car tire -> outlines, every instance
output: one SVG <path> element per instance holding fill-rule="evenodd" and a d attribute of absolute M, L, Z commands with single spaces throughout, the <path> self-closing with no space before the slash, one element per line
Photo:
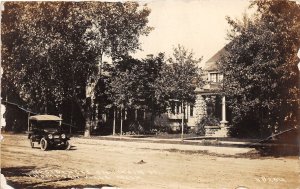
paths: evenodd
<path fill-rule="evenodd" d="M 65 150 L 69 150 L 71 148 L 71 144 L 67 141 L 66 140 L 64 148 Z"/>
<path fill-rule="evenodd" d="M 48 143 L 46 139 L 44 138 L 43 137 L 40 141 L 40 146 L 41 150 L 46 151 L 48 147 Z"/>
<path fill-rule="evenodd" d="M 32 139 L 32 137 L 30 137 L 30 144 L 31 148 L 34 148 L 34 143 Z"/>

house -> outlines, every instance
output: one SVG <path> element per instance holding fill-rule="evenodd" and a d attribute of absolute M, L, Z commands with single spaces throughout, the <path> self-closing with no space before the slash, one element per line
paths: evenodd
<path fill-rule="evenodd" d="M 181 121 L 183 115 L 187 126 L 193 130 L 196 129 L 196 125 L 203 117 L 209 116 L 219 120 L 219 124 L 213 125 L 205 125 L 206 135 L 222 137 L 227 136 L 227 125 L 228 121 L 226 119 L 226 98 L 222 94 L 222 85 L 223 75 L 218 67 L 217 62 L 225 52 L 225 48 L 223 48 L 219 51 L 206 62 L 204 68 L 204 80 L 208 83 L 201 88 L 196 88 L 196 100 L 194 104 L 189 104 L 182 108 L 181 103 L 177 100 L 171 100 L 171 106 L 168 111 L 167 115 L 164 115 L 156 119 L 156 125 L 163 124 L 169 124 L 172 130 L 180 130 L 181 126 Z"/>

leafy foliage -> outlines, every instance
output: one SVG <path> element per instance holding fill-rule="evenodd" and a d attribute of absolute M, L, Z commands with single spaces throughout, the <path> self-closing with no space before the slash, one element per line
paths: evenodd
<path fill-rule="evenodd" d="M 101 70 L 102 64 L 102 59 L 104 55 L 114 59 L 122 55 L 126 55 L 130 52 L 133 52 L 139 48 L 139 36 L 148 34 L 153 28 L 147 26 L 150 11 L 146 6 L 142 7 L 137 2 L 116 3 L 94 2 L 6 2 L 2 17 L 2 65 L 4 69 L 2 91 L 4 91 L 3 96 L 11 96 L 12 93 L 19 95 L 27 106 L 37 112 L 45 112 L 57 114 L 63 110 L 62 106 L 64 101 L 70 101 L 74 96 L 74 89 L 76 92 L 76 96 L 81 99 L 76 101 L 83 111 L 86 104 L 86 87 L 93 79 L 96 84 L 99 78 L 94 76 L 97 76 Z M 92 89 L 92 94 L 96 91 Z"/>
<path fill-rule="evenodd" d="M 141 60 L 137 60 L 130 57 L 124 57 L 115 63 L 111 71 L 111 76 L 107 92 L 110 99 L 114 106 L 123 109 L 144 109 L 151 113 L 151 120 L 152 126 L 148 127 L 153 128 L 154 117 L 166 112 L 169 105 L 169 101 L 174 98 L 182 100 L 185 102 L 193 103 L 195 99 L 195 88 L 201 84 L 200 74 L 201 70 L 197 67 L 198 60 L 193 59 L 193 54 L 184 49 L 183 47 L 179 46 L 179 48 L 175 50 L 175 59 L 168 60 L 173 64 L 167 64 L 162 53 L 158 54 L 158 56 L 148 56 L 148 58 Z"/>
<path fill-rule="evenodd" d="M 201 68 L 199 68 L 197 64 L 200 63 L 201 59 L 195 59 L 193 53 L 189 51 L 179 44 L 178 47 L 174 49 L 173 57 L 168 60 L 169 64 L 166 64 L 163 68 L 160 81 L 161 91 L 170 95 L 168 96 L 173 99 L 177 99 L 184 102 L 189 102 L 193 103 L 196 97 L 195 92 L 196 87 L 203 85 L 203 81 L 201 77 L 202 72 Z"/>
<path fill-rule="evenodd" d="M 219 125 L 220 121 L 220 120 L 211 114 L 209 115 L 207 115 L 203 117 L 199 120 L 197 121 L 196 126 L 196 134 L 201 135 L 205 135 L 205 126 L 215 126 Z"/>
<path fill-rule="evenodd" d="M 83 40 L 87 43 L 88 47 L 100 55 L 104 54 L 111 57 L 114 59 L 124 56 L 127 56 L 129 52 L 135 52 L 136 49 L 139 49 L 139 37 L 142 35 L 147 35 L 154 28 L 147 26 L 150 11 L 145 5 L 143 8 L 136 2 L 115 3 L 105 2 L 101 3 L 97 2 L 90 2 L 88 3 L 80 3 L 85 8 L 81 8 L 80 12 L 82 16 L 88 24 L 88 27 L 83 36 Z"/>
<path fill-rule="evenodd" d="M 64 99 L 70 98 L 72 86 L 72 72 L 71 68 L 73 68 L 75 73 L 83 77 L 88 74 L 90 68 L 89 64 L 82 64 L 93 58 L 91 53 L 84 54 L 80 57 L 76 56 L 83 51 L 84 45 L 80 42 L 80 38 L 83 26 L 74 24 L 75 17 L 71 15 L 73 9 L 72 4 L 66 3 L 18 3 L 5 3 L 5 10 L 3 13 L 3 28 L 2 32 L 3 46 L 2 52 L 3 56 L 2 64 L 4 68 L 4 76 L 3 81 L 4 85 L 4 89 L 14 88 L 16 93 L 18 93 L 31 109 L 32 108 L 39 112 L 51 107 L 57 110 Z M 75 32 L 73 28 L 79 28 Z M 79 82 L 83 78 L 78 77 Z"/>
<path fill-rule="evenodd" d="M 114 64 L 111 70 L 111 76 L 107 92 L 109 95 L 114 106 L 125 108 L 138 108 L 150 110 L 155 110 L 160 111 L 160 103 L 156 101 L 155 95 L 156 87 L 156 81 L 159 77 L 161 68 L 164 62 L 164 54 L 160 54 L 156 57 L 151 57 L 143 60 L 139 60 L 128 57 L 124 57 L 118 61 Z"/>
<path fill-rule="evenodd" d="M 233 118 L 232 123 L 234 127 L 241 127 L 246 126 L 245 121 L 253 125 L 246 124 L 254 129 L 259 128 L 261 134 L 264 129 L 273 132 L 290 127 L 296 126 L 299 122 L 297 114 L 299 105 L 300 94 L 299 85 L 299 71 L 297 68 L 298 59 L 296 54 L 300 45 L 300 6 L 294 2 L 284 1 L 273 1 L 265 0 L 263 1 L 253 1 L 252 6 L 257 7 L 257 13 L 251 18 L 245 15 L 243 21 L 238 21 L 228 18 L 228 22 L 232 27 L 231 31 L 228 36 L 231 41 L 226 47 L 227 53 L 220 62 L 224 72 L 224 87 L 226 94 L 230 99 L 230 107 L 233 113 Z"/>
<path fill-rule="evenodd" d="M 156 95 L 159 99 L 178 100 L 183 104 L 182 108 L 188 103 L 194 103 L 196 98 L 195 89 L 200 86 L 204 84 L 204 82 L 201 76 L 202 72 L 201 68 L 199 68 L 197 64 L 200 63 L 201 59 L 195 59 L 193 53 L 189 51 L 182 46 L 178 44 L 177 48 L 174 48 L 173 57 L 168 59 L 169 64 L 165 64 L 163 67 L 160 79 L 159 79 L 157 84 L 158 88 Z M 183 115 L 182 122 L 185 120 Z M 184 109 L 181 110 L 184 112 Z"/>

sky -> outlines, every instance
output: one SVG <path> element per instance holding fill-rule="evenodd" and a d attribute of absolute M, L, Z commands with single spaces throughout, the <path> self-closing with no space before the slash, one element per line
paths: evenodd
<path fill-rule="evenodd" d="M 145 1 L 151 10 L 151 13 L 149 17 L 149 26 L 156 28 L 147 36 L 143 36 L 140 38 L 143 51 L 137 51 L 133 56 L 137 58 L 145 58 L 147 54 L 152 54 L 156 55 L 160 52 L 165 52 L 168 57 L 172 55 L 173 48 L 180 44 L 186 48 L 194 52 L 194 57 L 199 58 L 203 56 L 202 64 L 210 58 L 228 42 L 226 38 L 227 30 L 230 28 L 225 18 L 227 16 L 234 18 L 241 18 L 242 14 L 248 11 L 249 1 L 245 0 L 153 0 L 151 1 Z"/>
<path fill-rule="evenodd" d="M 148 54 L 152 54 L 156 55 L 160 52 L 165 52 L 166 56 L 168 57 L 172 55 L 173 48 L 180 44 L 186 48 L 193 51 L 195 58 L 203 57 L 201 64 L 202 65 L 211 57 L 228 43 L 226 36 L 227 32 L 230 28 L 225 18 L 227 16 L 234 18 L 241 18 L 244 12 L 249 12 L 248 7 L 250 3 L 249 0 L 137 0 L 142 4 L 146 4 L 151 10 L 149 17 L 149 21 L 148 25 L 155 28 L 148 36 L 141 36 L 140 39 L 142 51 L 138 51 L 134 54 L 131 55 L 136 58 L 145 58 Z M 111 1 L 121 1 L 119 0 L 108 0 Z M 111 60 L 107 59 L 108 63 Z M 99 0 L 102 1 L 108 1 L 106 0 Z"/>

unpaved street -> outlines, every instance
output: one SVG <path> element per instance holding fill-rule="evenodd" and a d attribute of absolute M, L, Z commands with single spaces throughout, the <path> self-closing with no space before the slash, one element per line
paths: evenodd
<path fill-rule="evenodd" d="M 72 141 L 72 147 L 70 151 L 58 150 L 41 151 L 39 148 L 30 148 L 29 143 L 25 135 L 4 135 L 4 139 L 1 144 L 1 163 L 2 173 L 6 176 L 8 183 L 16 188 L 79 188 L 88 187 L 99 188 L 103 186 L 112 186 L 120 188 L 180 188 L 184 189 L 191 188 L 235 188 L 242 186 L 249 188 L 300 188 L 299 167 L 299 159 L 295 157 L 282 157 L 278 158 L 270 157 L 260 157 L 248 158 L 245 156 L 233 156 L 234 149 L 213 147 L 212 153 L 207 153 L 196 146 L 184 145 L 171 146 L 167 144 L 155 144 L 147 142 L 138 142 L 110 141 L 91 139 L 74 138 Z M 226 155 L 222 155 L 221 150 L 230 152 Z M 205 151 L 211 147 L 204 147 Z"/>

